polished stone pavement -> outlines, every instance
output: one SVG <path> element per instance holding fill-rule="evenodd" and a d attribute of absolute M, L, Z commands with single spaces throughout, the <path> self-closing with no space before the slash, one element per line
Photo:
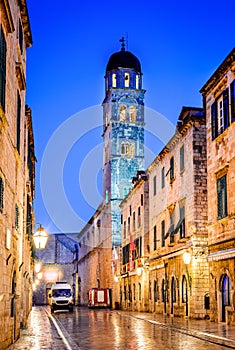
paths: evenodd
<path fill-rule="evenodd" d="M 185 318 L 180 318 L 148 313 L 133 312 L 114 310 L 110 313 L 117 313 L 124 317 L 128 317 L 132 319 L 140 319 L 144 321 L 172 331 L 192 336 L 193 337 L 207 341 L 213 344 L 217 344 L 224 348 L 235 349 L 235 326 L 227 325 L 223 323 L 216 323 L 205 320 L 193 320 Z M 52 317 L 46 307 L 34 306 L 29 316 L 27 328 L 22 330 L 20 338 L 16 341 L 17 342 L 6 349 L 9 350 L 43 350 L 68 350 L 81 349 L 77 346 L 75 347 L 66 341 L 67 335 L 65 329 L 59 329 L 56 318 Z"/>

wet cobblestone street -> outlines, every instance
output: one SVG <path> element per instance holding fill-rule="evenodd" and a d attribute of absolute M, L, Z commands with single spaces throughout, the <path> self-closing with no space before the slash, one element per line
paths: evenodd
<path fill-rule="evenodd" d="M 48 350 L 104 350 L 150 350 L 154 349 L 163 350 L 167 349 L 174 350 L 212 350 L 235 349 L 235 327 L 206 321 L 189 320 L 182 318 L 176 318 L 148 313 L 102 310 L 90 310 L 86 308 L 74 308 L 74 313 L 62 312 L 55 312 L 55 314 L 51 315 L 48 308 L 34 306 L 28 320 L 28 327 L 21 331 L 21 338 L 6 350 L 39 350 L 43 349 Z"/>
<path fill-rule="evenodd" d="M 21 335 L 19 340 L 14 344 L 7 348 L 7 350 L 39 350 L 43 349 L 48 350 L 62 350 L 66 349 L 63 343 L 56 330 L 49 320 L 49 319 L 42 307 L 33 307 L 28 320 L 28 325 L 26 329 L 21 330 Z"/>

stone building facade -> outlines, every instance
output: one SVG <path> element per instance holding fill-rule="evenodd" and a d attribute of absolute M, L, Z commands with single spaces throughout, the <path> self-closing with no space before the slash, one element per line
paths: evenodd
<path fill-rule="evenodd" d="M 147 170 L 143 180 L 131 191 L 121 204 L 123 219 L 123 264 L 120 271 L 121 278 L 120 286 L 121 290 L 120 294 L 121 306 L 141 311 L 145 311 L 198 318 L 204 318 L 208 311 L 204 301 L 208 298 L 209 290 L 207 252 L 207 185 L 206 154 L 206 132 L 205 117 L 202 108 L 183 107 L 180 115 L 175 134 L 154 160 Z M 141 200 L 144 205 L 142 214 L 144 219 L 143 226 L 139 233 L 139 237 L 146 236 L 143 251 L 139 254 L 138 243 L 134 239 L 134 263 L 132 262 L 133 254 L 125 254 L 125 243 L 129 240 L 129 250 L 131 249 L 133 237 L 137 237 L 130 211 L 134 211 L 134 202 L 141 206 Z M 184 252 L 191 258 L 189 265 L 185 265 L 183 258 Z M 141 191 L 143 193 L 146 200 L 142 201 Z M 128 286 L 125 286 L 124 280 L 128 280 Z M 150 192 L 145 194 L 144 188 Z M 130 264 L 134 267 L 130 271 Z"/>
<path fill-rule="evenodd" d="M 163 313 L 178 316 L 187 316 L 195 318 L 204 318 L 208 312 L 205 306 L 205 300 L 209 292 L 207 252 L 207 187 L 206 128 L 204 112 L 202 108 L 183 107 L 179 117 L 175 134 L 158 155 L 148 169 L 149 181 L 149 232 L 150 249 L 148 269 L 149 279 L 149 310 L 158 313 Z M 189 259 L 187 266 L 184 261 L 185 252 Z"/>
<path fill-rule="evenodd" d="M 208 245 L 209 253 L 208 257 L 209 263 L 210 309 L 210 315 L 211 319 L 219 322 L 235 323 L 235 297 L 234 293 L 235 283 L 235 267 L 234 263 L 235 253 L 235 142 L 235 49 L 233 49 L 206 83 L 201 89 L 206 113 L 207 137 L 207 156 L 208 178 Z"/>
<path fill-rule="evenodd" d="M 31 111 L 25 104 L 26 92 L 26 49 L 32 45 L 32 39 L 26 0 L 1 0 L 0 5 L 0 267 L 0 350 L 4 349 L 19 337 L 20 325 L 25 325 L 31 306 L 33 269 L 32 258 L 32 232 L 34 217 L 32 204 L 34 197 L 34 178 L 35 174 L 34 167 L 35 160 L 34 151 L 34 142 Z"/>
<path fill-rule="evenodd" d="M 149 186 L 148 177 L 144 171 L 138 171 L 136 176 L 132 179 L 134 186 L 132 189 L 122 202 L 120 206 L 122 210 L 122 259 L 119 274 L 116 270 L 116 276 L 119 281 L 120 305 L 122 309 L 137 311 L 148 311 L 149 302 L 148 285 L 147 280 L 148 276 L 146 273 L 142 273 L 144 268 L 148 262 L 149 252 Z"/>

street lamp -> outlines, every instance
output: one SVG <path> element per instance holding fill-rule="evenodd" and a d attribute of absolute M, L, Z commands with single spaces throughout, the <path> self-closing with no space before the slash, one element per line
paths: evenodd
<path fill-rule="evenodd" d="M 41 224 L 39 224 L 39 226 L 35 233 L 34 232 L 33 238 L 36 249 L 40 250 L 41 249 L 45 249 L 47 243 L 48 237 L 48 235 L 44 228 L 43 228 Z"/>

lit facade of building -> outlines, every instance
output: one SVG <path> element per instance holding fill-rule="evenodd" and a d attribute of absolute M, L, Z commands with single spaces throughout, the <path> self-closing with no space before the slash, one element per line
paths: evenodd
<path fill-rule="evenodd" d="M 234 273 L 235 269 L 234 261 L 235 253 L 235 142 L 235 50 L 234 48 L 206 83 L 201 90 L 203 97 L 206 114 L 207 124 L 207 156 L 208 178 L 208 245 L 209 253 L 208 257 L 210 272 L 209 276 L 210 294 L 210 315 L 211 319 L 219 322 L 235 323 L 234 285 L 235 285 Z"/>
<path fill-rule="evenodd" d="M 143 268 L 148 263 L 149 253 L 149 186 L 148 177 L 144 171 L 138 171 L 136 175 L 132 180 L 134 185 L 132 189 L 122 202 L 120 206 L 122 210 L 122 259 L 120 263 L 120 272 L 116 271 L 116 276 L 119 282 L 120 304 L 121 308 L 126 310 L 141 311 L 148 311 L 149 302 L 148 285 L 148 274 L 143 273 Z"/>
<path fill-rule="evenodd" d="M 31 111 L 25 104 L 26 94 L 26 49 L 32 45 L 32 40 L 26 2 L 25 0 L 2 0 L 0 4 L 0 150 L 1 154 L 0 159 L 0 267 L 0 349 L 4 349 L 19 337 L 20 325 L 26 325 L 26 320 L 31 308 L 33 268 L 32 259 L 32 232 L 34 217 L 32 202 L 34 198 L 34 180 L 35 174 L 34 165 L 35 161 L 34 150 L 34 142 Z"/>
<path fill-rule="evenodd" d="M 204 318 L 207 313 L 204 302 L 209 291 L 208 278 L 208 264 L 206 259 L 207 251 L 207 181 L 206 158 L 206 129 L 204 112 L 202 108 L 183 107 L 179 117 L 175 134 L 155 159 L 148 169 L 150 190 L 149 203 L 150 252 L 149 257 L 149 289 L 150 311 L 178 316 L 187 316 L 197 318 Z M 190 261 L 184 262 L 184 253 L 189 253 Z"/>
<path fill-rule="evenodd" d="M 123 264 L 120 271 L 121 277 L 121 290 L 120 297 L 122 307 L 136 310 L 199 318 L 204 318 L 208 311 L 205 302 L 209 292 L 208 278 L 207 247 L 207 183 L 206 160 L 206 137 L 205 118 L 202 108 L 183 107 L 178 122 L 176 133 L 155 159 L 146 172 L 144 179 L 140 183 L 143 187 L 134 187 L 122 203 L 123 224 L 123 242 L 130 241 L 129 245 L 123 247 Z M 142 229 L 136 232 L 135 226 L 134 203 L 139 203 L 141 209 L 142 221 Z M 190 260 L 188 266 L 183 262 L 184 253 L 189 253 Z M 145 194 L 146 201 L 140 198 L 144 188 L 149 188 L 149 195 Z M 139 241 L 143 240 L 145 236 L 143 250 L 139 249 Z M 141 200 L 145 205 L 141 208 Z M 130 216 L 130 207 L 133 213 Z M 131 243 L 134 236 L 134 245 Z"/>

